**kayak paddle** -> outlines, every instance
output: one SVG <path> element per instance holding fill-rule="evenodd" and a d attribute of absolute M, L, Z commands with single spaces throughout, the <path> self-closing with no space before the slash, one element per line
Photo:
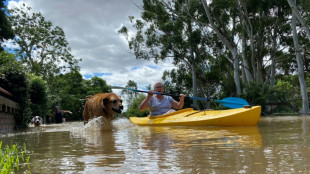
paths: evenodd
<path fill-rule="evenodd" d="M 222 100 L 212 99 L 196 97 L 187 96 L 184 98 L 187 98 L 199 100 L 212 101 L 220 103 L 224 106 L 231 108 L 241 108 L 245 106 L 250 104 L 245 100 L 241 98 L 235 97 L 229 97 L 225 98 Z M 139 90 L 131 88 L 127 88 L 116 86 L 111 86 L 112 89 L 124 89 L 129 90 L 135 92 L 140 92 L 147 93 L 150 91 Z M 165 95 L 174 97 L 178 97 L 178 95 L 169 94 L 165 93 L 161 93 L 157 92 L 154 91 L 154 94 L 161 95 Z"/>

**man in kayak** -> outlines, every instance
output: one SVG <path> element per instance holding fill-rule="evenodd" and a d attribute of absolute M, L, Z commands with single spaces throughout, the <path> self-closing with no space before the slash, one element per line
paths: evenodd
<path fill-rule="evenodd" d="M 178 102 L 174 100 L 171 96 L 154 94 L 154 92 L 163 93 L 164 93 L 164 87 L 163 83 L 159 82 L 158 82 L 154 84 L 154 90 L 155 91 L 150 91 L 149 92 L 147 96 L 142 102 L 140 105 L 140 111 L 147 110 L 145 109 L 149 108 L 150 114 L 150 116 L 154 116 L 161 115 L 173 112 L 176 110 L 170 108 L 172 108 L 172 107 L 176 109 L 182 109 L 184 104 L 184 99 L 185 95 L 184 94 L 180 94 L 180 101 Z"/>

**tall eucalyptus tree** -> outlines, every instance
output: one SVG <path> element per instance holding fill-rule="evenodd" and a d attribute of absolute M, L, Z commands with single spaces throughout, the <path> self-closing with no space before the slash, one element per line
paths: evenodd
<path fill-rule="evenodd" d="M 77 64 L 80 60 L 75 58 L 70 52 L 71 50 L 65 37 L 65 33 L 60 27 L 56 26 L 54 27 L 52 23 L 44 18 L 41 13 L 31 13 L 31 8 L 26 6 L 25 7 L 25 3 L 22 8 L 17 8 L 9 10 L 10 15 L 9 19 L 12 25 L 15 35 L 14 43 L 17 47 L 14 50 L 19 57 L 19 60 L 26 65 L 29 71 L 37 75 L 41 75 L 46 79 L 49 77 L 61 72 L 63 70 L 68 68 L 74 69 L 78 67 Z"/>
<path fill-rule="evenodd" d="M 142 20 L 138 19 L 134 21 L 133 17 L 130 18 L 136 30 L 136 35 L 131 38 L 127 38 L 130 49 L 132 49 L 137 59 L 144 59 L 148 60 L 152 59 L 157 63 L 158 61 L 171 60 L 173 64 L 177 66 L 184 65 L 188 71 L 190 71 L 192 79 L 192 94 L 196 96 L 197 80 L 197 74 L 202 74 L 196 72 L 202 69 L 201 67 L 207 57 L 206 48 L 206 42 L 199 27 L 197 22 L 201 16 L 196 10 L 202 10 L 198 1 L 190 1 L 190 3 L 185 3 L 185 1 L 164 1 L 156 0 L 152 1 L 144 0 L 143 3 Z M 128 29 L 124 27 L 118 31 L 128 37 Z M 192 20 L 192 17 L 197 20 Z"/>
<path fill-rule="evenodd" d="M 309 115 L 309 104 L 306 86 L 306 83 L 304 77 L 304 68 L 303 61 L 301 55 L 301 50 L 300 46 L 298 42 L 298 37 L 296 21 L 296 11 L 295 13 L 293 8 L 292 12 L 292 16 L 291 23 L 293 38 L 295 50 L 296 57 L 298 68 L 298 76 L 301 90 L 302 100 L 303 101 L 302 108 L 302 114 L 305 115 Z M 296 6 L 296 4 L 295 0 L 292 1 L 294 2 L 290 5 Z"/>
<path fill-rule="evenodd" d="M 227 25 L 221 25 L 225 23 L 224 22 L 217 22 L 221 20 L 211 15 L 211 13 L 209 7 L 206 0 L 201 0 L 202 3 L 206 14 L 208 19 L 209 25 L 212 29 L 214 33 L 216 33 L 219 38 L 229 50 L 231 52 L 233 65 L 234 69 L 234 80 L 235 82 L 237 95 L 241 95 L 241 89 L 239 71 L 239 62 L 237 44 L 235 40 L 234 35 L 235 33 L 233 32 L 235 24 L 236 23 L 232 23 L 232 27 L 230 27 Z M 229 13 L 234 11 L 232 10 L 233 11 L 225 10 L 227 11 L 222 11 L 219 9 L 213 8 L 218 11 L 220 16 L 221 16 L 220 12 L 224 16 L 227 16 L 228 12 L 230 15 L 234 15 L 234 13 Z M 221 21 L 225 19 L 228 25 L 231 22 L 235 22 L 232 20 L 228 20 L 224 17 Z M 228 4 L 233 6 L 233 3 Z M 229 28 L 232 28 L 230 31 L 229 32 Z M 229 9 L 232 6 L 228 6 Z M 234 18 L 234 16 L 231 17 Z"/>
<path fill-rule="evenodd" d="M 4 40 L 5 39 L 12 39 L 14 38 L 14 34 L 10 23 L 8 20 L 7 15 L 6 16 L 7 9 L 4 3 L 6 1 L 4 0 L 0 0 L 0 51 L 3 51 L 3 46 L 2 48 L 1 44 Z"/>
<path fill-rule="evenodd" d="M 303 28 L 305 31 L 309 40 L 310 40 L 310 33 L 309 24 L 308 26 L 307 22 L 301 14 L 301 12 L 296 5 L 296 2 L 293 0 L 287 0 L 287 1 L 289 5 L 292 9 L 293 14 L 294 14 L 300 23 L 302 24 Z M 309 8 L 307 9 L 308 11 L 310 7 L 310 3 L 309 1 L 305 1 L 301 4 L 305 4 L 306 8 L 307 7 Z M 305 13 L 309 15 L 309 10 L 307 13 L 306 9 L 303 13 Z M 309 16 L 308 17 L 309 19 Z"/>

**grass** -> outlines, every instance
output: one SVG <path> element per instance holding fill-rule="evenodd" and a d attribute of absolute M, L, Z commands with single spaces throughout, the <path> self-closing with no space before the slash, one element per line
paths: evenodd
<path fill-rule="evenodd" d="M 0 174 L 9 174 L 14 173 L 20 169 L 20 166 L 25 165 L 27 165 L 28 169 L 29 169 L 27 173 L 30 173 L 30 167 L 29 165 L 30 155 L 27 154 L 26 146 L 25 143 L 23 147 L 19 147 L 16 145 L 15 144 L 10 146 L 8 145 L 4 148 L 2 148 L 2 140 L 0 143 Z"/>

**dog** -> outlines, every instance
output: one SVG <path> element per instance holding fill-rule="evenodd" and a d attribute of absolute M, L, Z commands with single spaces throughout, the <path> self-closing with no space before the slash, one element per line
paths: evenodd
<path fill-rule="evenodd" d="M 34 116 L 31 121 L 32 125 L 33 123 L 35 127 L 39 127 L 42 123 L 43 125 L 43 119 L 39 116 Z"/>
<path fill-rule="evenodd" d="M 114 93 L 99 93 L 89 97 L 89 95 L 86 99 L 86 102 L 84 108 L 83 114 L 84 122 L 84 126 L 90 120 L 94 118 L 102 116 L 109 122 L 114 118 L 114 114 L 118 114 L 122 113 L 123 107 L 122 101 L 121 97 Z"/>

